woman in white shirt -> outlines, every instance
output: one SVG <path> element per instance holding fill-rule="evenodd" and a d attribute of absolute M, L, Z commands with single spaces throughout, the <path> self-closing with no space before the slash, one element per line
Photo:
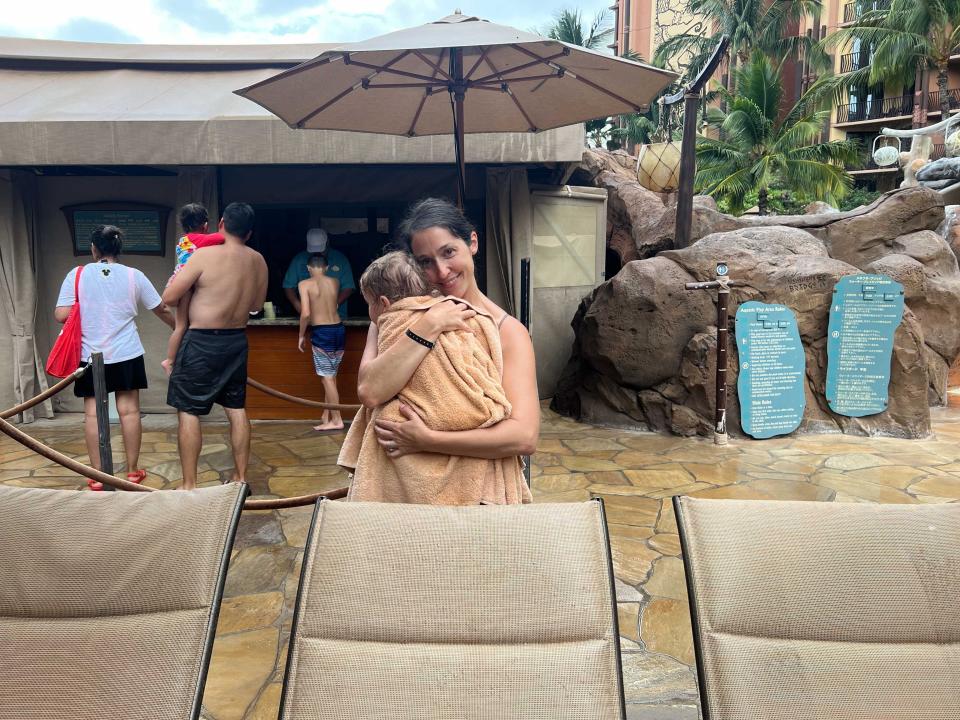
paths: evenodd
<path fill-rule="evenodd" d="M 152 311 L 170 327 L 174 328 L 174 318 L 142 271 L 118 263 L 117 259 L 122 249 L 123 233 L 115 226 L 98 226 L 91 235 L 91 253 L 95 261 L 68 273 L 62 284 L 55 311 L 56 321 L 64 323 L 74 302 L 75 273 L 80 272 L 79 291 L 82 342 L 81 357 L 87 362 L 93 352 L 103 352 L 107 391 L 115 393 L 127 463 L 127 479 L 138 484 L 146 477 L 146 472 L 138 467 L 142 433 L 138 391 L 147 387 L 142 345 L 135 322 L 140 304 Z M 85 438 L 91 464 L 99 470 L 98 433 L 92 374 L 88 373 L 74 383 L 74 395 L 84 398 Z M 102 490 L 102 484 L 88 481 L 92 490 Z"/>

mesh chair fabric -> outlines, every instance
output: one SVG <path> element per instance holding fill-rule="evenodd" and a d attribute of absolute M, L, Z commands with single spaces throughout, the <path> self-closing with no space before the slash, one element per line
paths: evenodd
<path fill-rule="evenodd" d="M 699 630 L 704 679 L 711 720 L 744 720 L 761 717 L 860 720 L 939 720 L 956 715 L 960 702 L 960 550 L 960 507 L 953 505 L 909 506 L 835 503 L 697 500 L 682 498 L 680 517 Z"/>
<path fill-rule="evenodd" d="M 482 507 L 436 507 L 389 504 L 324 502 L 318 509 L 305 564 L 283 711 L 285 720 L 400 717 L 409 718 L 550 718 L 621 718 L 617 639 L 613 621 L 613 601 L 600 503 Z"/>
<path fill-rule="evenodd" d="M 205 665 L 212 617 L 219 605 L 219 582 L 245 488 L 235 485 L 190 492 L 137 493 L 94 493 L 0 487 L 0 638 L 0 720 L 138 718 L 153 720 L 194 717 L 195 700 Z"/>

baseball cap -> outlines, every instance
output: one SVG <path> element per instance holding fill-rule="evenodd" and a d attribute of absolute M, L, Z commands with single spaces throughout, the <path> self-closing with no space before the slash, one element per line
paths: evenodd
<path fill-rule="evenodd" d="M 328 245 L 328 236 L 326 231 L 319 228 L 313 228 L 308 230 L 306 237 L 307 250 L 312 253 L 325 252 Z"/>

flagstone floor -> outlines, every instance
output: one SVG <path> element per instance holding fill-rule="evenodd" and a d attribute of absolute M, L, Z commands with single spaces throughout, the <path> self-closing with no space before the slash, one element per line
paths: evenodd
<path fill-rule="evenodd" d="M 844 502 L 941 503 L 960 501 L 960 409 L 934 410 L 934 436 L 925 440 L 871 439 L 833 435 L 734 441 L 720 448 L 705 440 L 636 433 L 579 424 L 546 410 L 539 446 L 533 462 L 533 488 L 536 502 L 569 502 L 603 496 L 610 525 L 617 588 L 628 717 L 650 720 L 696 720 L 697 702 L 693 652 L 682 563 L 670 497 L 677 494 L 722 498 L 754 498 Z M 243 513 L 230 570 L 204 700 L 206 715 L 212 720 L 273 720 L 276 716 L 301 559 L 311 508 Z M 290 496 L 342 487 L 347 477 L 334 463 L 343 435 L 317 436 L 308 423 L 256 422 L 249 481 L 255 494 Z M 0 442 L 0 484 L 77 489 L 85 486 L 76 476 L 4 438 Z M 172 416 L 150 416 L 145 422 L 142 464 L 150 470 L 149 484 L 163 489 L 177 487 L 181 479 Z M 67 454 L 86 461 L 80 423 L 75 417 L 23 426 L 26 431 Z M 201 462 L 201 483 L 215 483 L 229 474 L 231 462 L 225 425 L 205 425 L 205 446 Z"/>

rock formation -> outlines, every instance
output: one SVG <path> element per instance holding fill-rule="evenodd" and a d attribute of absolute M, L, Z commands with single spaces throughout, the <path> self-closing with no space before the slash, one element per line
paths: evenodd
<path fill-rule="evenodd" d="M 945 219 L 940 195 L 922 186 L 888 193 L 869 206 L 846 212 L 822 212 L 797 216 L 736 218 L 720 213 L 704 201 L 695 208 L 693 244 L 685 249 L 669 249 L 673 223 L 673 201 L 640 188 L 621 172 L 594 161 L 596 183 L 611 190 L 610 236 L 629 246 L 636 259 L 583 300 L 573 322 L 576 336 L 573 355 L 555 394 L 553 409 L 594 423 L 667 430 L 686 435 L 711 433 L 714 401 L 715 295 L 704 291 L 684 291 L 684 282 L 712 280 L 718 259 L 728 263 L 731 278 L 747 283 L 731 292 L 731 335 L 736 305 L 749 300 L 784 304 L 795 312 L 807 359 L 807 405 L 800 431 L 922 437 L 930 431 L 929 405 L 946 403 L 947 370 L 960 353 L 960 270 L 952 248 L 936 230 Z M 861 419 L 831 413 L 824 398 L 827 324 L 833 286 L 843 276 L 864 272 L 889 275 L 905 286 L 906 311 L 894 339 L 888 411 Z M 740 432 L 736 387 L 738 365 L 735 344 L 731 343 L 728 377 L 728 422 L 731 433 Z M 641 214 L 640 222 L 617 224 Z M 657 223 L 648 219 L 659 212 Z"/>

